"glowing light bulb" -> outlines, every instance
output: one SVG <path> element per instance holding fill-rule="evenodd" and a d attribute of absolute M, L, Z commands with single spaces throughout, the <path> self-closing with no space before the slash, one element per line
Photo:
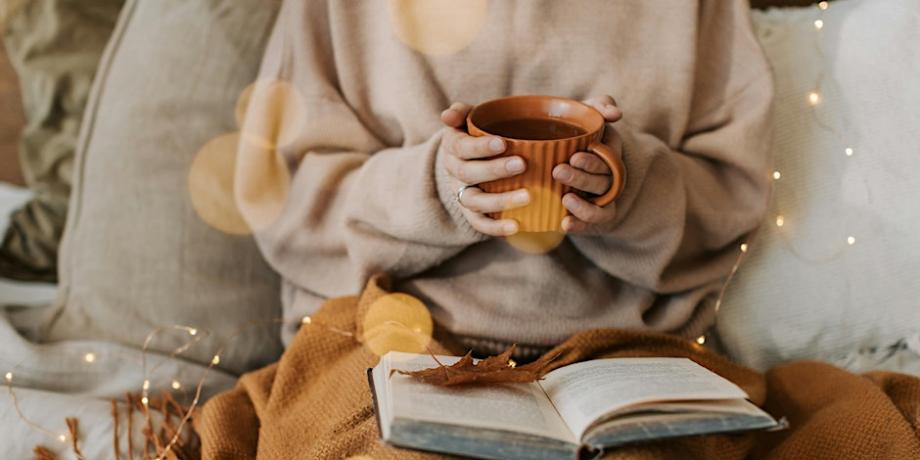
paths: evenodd
<path fill-rule="evenodd" d="M 781 215 L 776 217 L 776 226 L 779 227 L 783 227 L 784 223 L 784 217 Z"/>
<path fill-rule="evenodd" d="M 145 396 L 141 398 L 141 402 L 145 407 L 148 406 L 149 402 L 149 399 Z"/>
<path fill-rule="evenodd" d="M 829 5 L 827 1 L 822 1 L 818 3 L 818 8 L 822 10 L 827 10 Z"/>
<path fill-rule="evenodd" d="M 179 381 L 175 380 L 174 379 L 171 383 L 171 387 L 175 390 L 179 390 L 181 388 L 181 384 Z"/>
<path fill-rule="evenodd" d="M 818 19 L 814 21 L 814 25 L 817 30 L 821 30 L 823 28 L 824 24 L 823 20 L 819 19 Z"/>
<path fill-rule="evenodd" d="M 61 434 L 58 436 L 58 440 L 63 443 L 65 443 L 67 440 L 67 436 L 63 434 Z"/>
<path fill-rule="evenodd" d="M 706 340 L 705 336 L 701 336 L 696 339 L 696 343 L 700 345 L 702 345 L 704 344 Z"/>
<path fill-rule="evenodd" d="M 215 366 L 219 364 L 220 363 L 220 359 L 219 355 L 214 355 L 214 356 L 211 361 L 211 364 Z"/>
<path fill-rule="evenodd" d="M 741 252 L 746 253 L 748 250 L 748 244 L 746 243 L 742 243 L 740 246 L 740 248 Z"/>
<path fill-rule="evenodd" d="M 845 153 L 847 156 L 851 156 L 854 154 L 854 150 L 852 148 L 848 147 L 846 148 L 845 149 Z"/>
<path fill-rule="evenodd" d="M 813 91 L 808 94 L 808 100 L 811 105 L 816 105 L 820 103 L 821 98 L 818 92 L 814 91 Z"/>
<path fill-rule="evenodd" d="M 856 241 L 855 237 L 851 236 L 850 235 L 847 239 L 848 246 L 849 245 L 854 245 Z"/>
<path fill-rule="evenodd" d="M 780 172 L 778 171 L 774 171 L 772 175 L 775 180 L 779 180 L 782 176 Z"/>
<path fill-rule="evenodd" d="M 302 324 L 311 324 L 312 321 L 310 316 L 304 316 L 302 319 Z"/>
<path fill-rule="evenodd" d="M 193 336 L 197 335 L 198 331 L 198 330 L 194 328 L 189 328 L 188 331 L 189 335 Z"/>
<path fill-rule="evenodd" d="M 13 378 L 13 376 L 12 372 L 7 372 L 5 375 L 5 379 L 7 382 L 11 382 Z"/>
<path fill-rule="evenodd" d="M 150 386 L 150 381 L 145 379 L 142 386 L 143 390 L 149 390 Z"/>
<path fill-rule="evenodd" d="M 91 363 L 95 362 L 96 358 L 95 354 L 91 352 L 90 353 L 86 353 L 84 356 L 84 361 L 88 362 L 86 363 Z"/>

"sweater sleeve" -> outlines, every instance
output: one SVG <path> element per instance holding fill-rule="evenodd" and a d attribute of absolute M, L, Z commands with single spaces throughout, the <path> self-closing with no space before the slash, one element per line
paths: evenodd
<path fill-rule="evenodd" d="M 693 99 L 684 134 L 672 146 L 660 137 L 629 125 L 629 108 L 625 109 L 624 121 L 611 126 L 617 132 L 606 139 L 612 147 L 621 149 L 627 172 L 627 183 L 623 193 L 615 202 L 617 218 L 595 235 L 574 235 L 569 238 L 584 255 L 609 274 L 632 284 L 663 294 L 673 294 L 713 282 L 727 275 L 736 257 L 741 238 L 759 225 L 766 213 L 770 185 L 769 124 L 773 93 L 772 79 L 763 54 L 753 35 L 745 2 L 714 0 L 701 2 Z"/>
<path fill-rule="evenodd" d="M 336 83 L 334 50 L 327 49 L 329 26 L 323 2 L 285 2 L 263 60 L 262 67 L 245 116 L 236 166 L 235 198 L 244 217 L 256 231 L 256 239 L 269 263 L 288 281 L 323 298 L 358 293 L 370 275 L 382 271 L 399 278 L 408 277 L 436 265 L 486 237 L 469 227 L 454 199 L 455 185 L 448 178 L 437 175 L 440 147 L 440 131 L 421 141 L 403 141 L 400 147 L 391 147 L 394 142 L 381 139 L 367 126 L 373 121 L 362 118 L 346 101 Z M 434 132 L 440 124 L 438 114 L 431 114 Z M 305 22 L 315 27 L 303 28 Z"/>

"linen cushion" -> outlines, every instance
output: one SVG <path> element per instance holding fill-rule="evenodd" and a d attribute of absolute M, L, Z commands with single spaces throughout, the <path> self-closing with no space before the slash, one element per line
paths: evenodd
<path fill-rule="evenodd" d="M 256 76 L 264 47 L 277 11 L 277 2 L 261 0 L 134 0 L 127 2 L 96 78 L 78 149 L 75 184 L 60 261 L 61 290 L 54 314 L 50 317 L 43 339 L 52 341 L 82 339 L 107 340 L 140 347 L 153 329 L 178 323 L 201 331 L 198 342 L 186 354 L 192 360 L 205 363 L 220 352 L 220 367 L 235 372 L 256 368 L 277 359 L 282 349 L 274 319 L 280 316 L 279 280 L 263 260 L 250 234 L 230 233 L 206 223 L 193 206 L 189 175 L 195 158 L 205 145 L 228 145 L 220 140 L 237 129 L 234 109 L 243 90 Z M 189 340 L 187 330 L 167 330 L 153 342 L 152 349 L 167 353 Z M 205 192 L 221 185 L 219 171 L 215 171 Z M 225 153 L 234 156 L 236 147 L 228 146 Z"/>

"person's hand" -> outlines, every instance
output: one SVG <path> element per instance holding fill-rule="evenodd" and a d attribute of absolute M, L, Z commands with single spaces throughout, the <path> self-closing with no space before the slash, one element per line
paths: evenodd
<path fill-rule="evenodd" d="M 594 195 L 600 195 L 606 193 L 612 184 L 611 171 L 605 162 L 595 154 L 588 152 L 576 152 L 567 163 L 556 166 L 553 171 L 554 179 L 579 191 Z M 576 193 L 567 193 L 562 200 L 563 206 L 572 214 L 562 219 L 562 230 L 568 233 L 588 231 L 592 226 L 604 224 L 613 220 L 616 214 L 614 204 L 602 207 L 596 205 Z M 608 123 L 613 123 L 622 118 L 622 113 L 611 96 L 602 96 L 583 101 L 600 112 Z M 611 127 L 607 127 L 607 137 L 616 136 Z"/>
<path fill-rule="evenodd" d="M 441 144 L 444 153 L 443 164 L 446 171 L 460 183 L 472 186 L 464 188 L 462 194 L 457 191 L 463 215 L 475 230 L 493 236 L 508 236 L 517 233 L 519 229 L 518 223 L 512 219 L 493 219 L 485 215 L 527 205 L 530 201 L 529 191 L 522 189 L 501 193 L 486 193 L 474 185 L 482 183 L 514 176 L 525 172 L 526 164 L 520 156 L 492 158 L 504 152 L 506 148 L 505 141 L 499 137 L 493 136 L 473 137 L 462 130 L 467 116 L 472 107 L 462 103 L 454 103 L 441 114 L 441 121 L 445 126 Z"/>

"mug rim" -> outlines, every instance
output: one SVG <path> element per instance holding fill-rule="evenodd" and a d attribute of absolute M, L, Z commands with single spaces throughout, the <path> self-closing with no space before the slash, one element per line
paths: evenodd
<path fill-rule="evenodd" d="M 559 96 L 545 95 L 512 95 L 488 100 L 478 104 L 472 108 L 467 117 L 467 121 L 468 129 L 474 129 L 485 135 L 489 135 L 515 141 L 528 142 L 552 142 L 568 140 L 594 136 L 604 128 L 606 121 L 601 113 L 589 105 L 577 100 Z M 586 128 L 582 123 L 574 122 L 571 118 L 547 116 L 546 119 L 560 119 L 577 125 L 588 132 L 568 137 L 563 137 L 551 139 L 524 139 L 506 136 L 487 131 L 474 122 L 475 115 L 481 110 L 488 106 L 495 104 L 501 104 L 520 99 L 532 99 L 556 101 L 577 105 L 588 109 L 594 118 L 598 121 L 597 125 L 590 129 Z"/>

